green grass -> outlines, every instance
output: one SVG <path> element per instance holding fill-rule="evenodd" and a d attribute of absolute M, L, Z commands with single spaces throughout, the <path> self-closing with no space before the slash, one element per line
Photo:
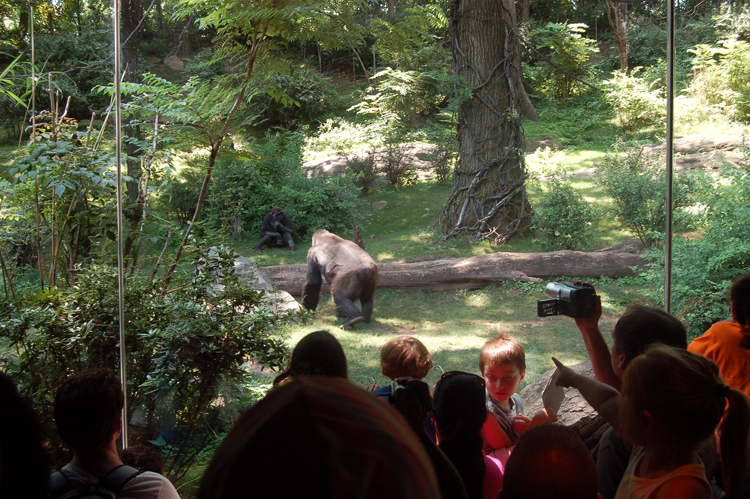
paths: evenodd
<path fill-rule="evenodd" d="M 431 353 L 435 365 L 426 379 L 432 386 L 444 371 L 461 370 L 478 373 L 479 351 L 484 343 L 501 332 L 509 332 L 520 340 L 526 349 L 527 373 L 521 388 L 554 367 L 549 357 L 555 356 L 565 363 L 571 365 L 588 360 L 581 335 L 571 318 L 563 317 L 537 318 L 536 313 L 536 300 L 546 298 L 543 284 L 506 283 L 472 291 L 424 291 L 409 293 L 390 290 L 378 290 L 375 299 L 375 309 L 372 323 L 368 325 L 361 324 L 350 330 L 342 331 L 337 326 L 341 321 L 334 318 L 335 306 L 328 295 L 324 295 L 321 304 L 310 323 L 291 327 L 287 331 L 290 349 L 305 335 L 322 328 L 331 331 L 341 342 L 347 355 L 351 380 L 363 386 L 388 383 L 387 379 L 381 374 L 379 357 L 380 347 L 396 335 L 406 334 L 418 337 Z M 612 280 L 594 282 L 603 301 L 604 314 L 600 323 L 607 340 L 617 318 L 635 293 L 634 289 Z M 270 381 L 273 377 L 270 373 L 264 376 Z"/>

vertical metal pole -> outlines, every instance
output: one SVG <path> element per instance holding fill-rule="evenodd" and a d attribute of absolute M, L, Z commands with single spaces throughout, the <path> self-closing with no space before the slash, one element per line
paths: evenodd
<path fill-rule="evenodd" d="M 128 420 L 126 356 L 124 305 L 124 296 L 125 284 L 124 280 L 123 229 L 122 155 L 121 116 L 121 93 L 120 76 L 121 72 L 120 39 L 120 0 L 114 0 L 113 30 L 114 34 L 114 76 L 115 110 L 116 165 L 117 177 L 117 240 L 118 262 L 118 297 L 119 319 L 120 369 L 121 382 L 125 396 L 122 417 L 122 445 L 124 449 L 128 446 L 127 431 Z"/>
<path fill-rule="evenodd" d="M 664 306 L 667 313 L 671 312 L 671 281 L 672 259 L 672 226 L 673 162 L 673 127 L 674 117 L 673 113 L 674 97 L 674 0 L 668 0 L 667 25 L 667 125 L 666 144 L 666 177 L 667 181 L 666 204 L 665 265 L 665 289 Z"/>

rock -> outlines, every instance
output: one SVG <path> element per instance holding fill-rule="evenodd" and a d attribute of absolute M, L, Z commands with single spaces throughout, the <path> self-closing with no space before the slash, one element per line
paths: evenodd
<path fill-rule="evenodd" d="M 184 62 L 178 57 L 174 55 L 170 55 L 164 59 L 164 64 L 170 68 L 174 70 L 182 70 L 185 66 Z"/>
<path fill-rule="evenodd" d="M 531 141 L 527 141 L 525 149 L 527 153 L 532 153 L 539 149 L 549 148 L 552 150 L 559 150 L 563 149 L 562 143 L 556 138 L 552 136 L 542 136 L 539 140 Z"/>
<path fill-rule="evenodd" d="M 376 201 L 372 203 L 372 208 L 377 211 L 380 210 L 384 209 L 387 205 L 387 201 L 382 200 L 384 201 Z"/>
<path fill-rule="evenodd" d="M 155 56 L 151 55 L 145 57 L 145 60 L 148 65 L 156 65 L 161 63 L 161 59 Z"/>
<path fill-rule="evenodd" d="M 735 149 L 744 147 L 742 139 L 718 136 L 689 135 L 680 137 L 674 138 L 674 152 L 681 154 L 694 154 L 718 151 L 731 151 Z M 658 151 L 662 151 L 666 149 L 665 143 L 663 143 L 646 146 L 646 150 L 654 152 Z"/>
<path fill-rule="evenodd" d="M 675 158 L 675 170 L 709 169 L 718 170 L 725 162 L 735 167 L 739 166 L 740 161 L 744 161 L 745 154 L 737 152 L 716 151 L 711 153 L 686 156 L 679 156 Z"/>
<path fill-rule="evenodd" d="M 265 271 L 258 268 L 255 260 L 245 257 L 238 257 L 235 261 L 235 274 L 239 276 L 240 280 L 251 282 L 253 289 L 261 289 L 267 291 L 266 298 L 270 303 L 270 307 L 273 311 L 278 313 L 301 310 L 300 305 L 288 292 L 274 289 L 273 283 Z"/>
<path fill-rule="evenodd" d="M 570 427 L 580 435 L 589 450 L 594 448 L 604 432 L 609 426 L 585 400 L 577 390 L 572 388 L 565 388 L 565 398 L 558 414 L 558 423 Z M 555 369 L 546 372 L 537 380 L 523 389 L 520 394 L 524 402 L 525 415 L 531 417 L 542 408 L 542 395 Z M 575 372 L 594 379 L 593 371 L 590 360 L 571 367 Z"/>

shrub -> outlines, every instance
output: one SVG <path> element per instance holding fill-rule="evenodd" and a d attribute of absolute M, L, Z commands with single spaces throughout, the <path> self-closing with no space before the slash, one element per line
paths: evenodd
<path fill-rule="evenodd" d="M 325 77 L 313 69 L 305 67 L 292 67 L 289 73 L 275 73 L 257 85 L 253 92 L 250 92 L 250 105 L 255 110 L 272 125 L 285 124 L 293 122 L 307 123 L 315 121 L 335 108 L 342 97 L 336 96 L 332 83 Z"/>
<path fill-rule="evenodd" d="M 626 147 L 624 153 L 619 152 L 621 145 L 617 144 L 614 153 L 609 153 L 601 163 L 597 164 L 596 181 L 603 189 L 605 194 L 613 199 L 612 211 L 619 223 L 639 238 L 644 245 L 651 246 L 663 237 L 666 223 L 666 178 L 663 167 L 664 161 L 655 155 L 647 153 L 642 147 Z M 698 177 L 685 173 L 674 175 L 673 190 L 673 213 L 675 224 L 689 224 L 692 216 L 685 209 L 694 204 L 694 194 L 698 185 Z"/>
<path fill-rule="evenodd" d="M 746 236 L 750 231 L 750 163 L 747 159 L 737 168 L 727 164 L 707 187 L 698 191 L 697 200 L 702 209 L 699 214 L 699 226 L 702 230 L 702 238 L 675 238 L 673 242 L 672 277 L 672 310 L 687 326 L 690 338 L 700 335 L 713 323 L 730 317 L 727 295 L 732 279 L 747 273 L 750 266 L 750 242 Z M 664 254 L 662 250 L 652 252 L 654 262 L 644 274 L 650 288 L 655 290 L 652 297 L 656 303 L 663 304 L 664 264 Z"/>
<path fill-rule="evenodd" d="M 333 232 L 351 228 L 351 220 L 366 218 L 362 215 L 365 204 L 357 197 L 357 189 L 350 178 L 330 176 L 308 178 L 301 168 L 301 150 L 302 138 L 299 133 L 268 133 L 264 140 L 254 144 L 250 160 L 242 161 L 227 157 L 220 158 L 216 165 L 213 179 L 207 195 L 207 208 L 206 219 L 215 226 L 236 236 L 246 233 L 257 233 L 264 217 L 273 205 L 280 205 L 291 218 L 296 232 L 301 236 L 320 228 L 327 228 Z"/>
<path fill-rule="evenodd" d="M 542 61 L 538 62 L 530 73 L 533 77 L 533 86 L 538 93 L 552 97 L 563 99 L 567 99 L 576 89 L 580 89 L 580 85 L 572 76 L 584 79 L 591 73 L 590 57 L 598 51 L 595 41 L 582 36 L 588 26 L 581 23 L 570 24 L 548 23 L 542 28 L 534 29 L 529 33 L 537 50 L 544 54 L 554 66 Z M 563 68 L 567 72 L 562 72 L 558 68 Z"/>
<path fill-rule="evenodd" d="M 233 393 L 253 377 L 247 361 L 278 369 L 284 362 L 286 351 L 277 329 L 285 320 L 271 313 L 263 301 L 263 294 L 242 283 L 234 273 L 234 254 L 225 248 L 209 252 L 205 241 L 195 240 L 190 249 L 193 261 L 189 272 L 172 280 L 174 292 L 163 293 L 160 281 L 151 282 L 137 273 L 126 281 L 125 300 L 129 413 L 139 413 L 141 439 L 154 440 L 164 428 L 175 428 L 190 445 L 170 447 L 168 476 L 175 481 L 189 467 L 211 435 L 220 428 L 217 400 L 229 401 Z M 117 371 L 119 351 L 117 269 L 107 265 L 95 264 L 78 270 L 78 286 L 63 289 L 47 288 L 27 293 L 18 304 L 21 309 L 7 308 L 0 318 L 0 337 L 9 348 L 3 350 L 0 366 L 24 389 L 23 395 L 31 399 L 42 418 L 42 427 L 58 467 L 70 459 L 52 424 L 52 403 L 57 388 L 67 376 L 88 367 L 105 367 Z"/>
<path fill-rule="evenodd" d="M 386 68 L 372 77 L 376 82 L 376 86 L 368 88 L 368 92 L 363 101 L 349 108 L 363 114 L 372 114 L 381 117 L 393 116 L 398 121 L 407 126 L 413 125 L 419 116 L 427 116 L 435 113 L 441 104 L 451 92 L 453 78 L 446 73 L 439 71 L 403 71 Z M 395 121 L 391 117 L 385 121 Z"/>
<path fill-rule="evenodd" d="M 347 161 L 347 171 L 356 186 L 360 188 L 362 195 L 367 195 L 373 187 L 377 179 L 377 174 L 375 164 L 375 151 L 371 150 L 365 156 L 355 155 L 351 156 Z"/>
<path fill-rule="evenodd" d="M 689 90 L 696 96 L 702 99 L 709 104 L 722 108 L 730 117 L 746 122 L 750 121 L 750 44 L 744 41 L 740 41 L 733 37 L 720 42 L 721 46 L 699 45 L 689 51 L 695 55 L 693 63 L 694 78 Z"/>
<path fill-rule="evenodd" d="M 615 71 L 612 78 L 604 82 L 607 88 L 606 99 L 616 112 L 621 126 L 627 130 L 633 131 L 646 126 L 663 124 L 666 114 L 666 103 L 661 91 L 654 88 L 655 81 L 650 82 L 637 76 L 641 68 L 635 68 L 628 74 L 622 71 Z"/>
<path fill-rule="evenodd" d="M 553 177 L 545 183 L 547 190 L 542 199 L 534 208 L 533 224 L 540 235 L 540 241 L 545 251 L 568 250 L 573 250 L 580 246 L 584 247 L 589 243 L 591 232 L 591 224 L 594 219 L 594 212 L 590 203 L 586 201 L 580 193 L 576 192 L 571 184 L 557 177 Z"/>
<path fill-rule="evenodd" d="M 390 143 L 382 154 L 382 164 L 381 169 L 389 183 L 395 187 L 413 184 L 417 182 L 418 179 L 414 165 L 408 162 L 408 158 L 406 152 L 406 146 L 402 144 L 396 144 Z"/>
<path fill-rule="evenodd" d="M 443 137 L 436 145 L 435 149 L 428 153 L 427 160 L 432 167 L 437 179 L 438 183 L 444 183 L 453 178 L 453 172 L 458 152 L 455 137 L 451 135 Z"/>

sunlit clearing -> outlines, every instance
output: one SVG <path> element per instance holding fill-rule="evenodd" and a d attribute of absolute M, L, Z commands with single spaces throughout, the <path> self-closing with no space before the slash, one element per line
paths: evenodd
<path fill-rule="evenodd" d="M 466 296 L 465 302 L 466 306 L 475 307 L 485 307 L 490 305 L 491 301 L 487 295 L 483 294 L 472 294 Z"/>
<path fill-rule="evenodd" d="M 380 252 L 382 253 L 378 253 L 375 259 L 375 260 L 379 261 L 383 261 L 396 258 L 394 254 L 385 252 Z"/>

